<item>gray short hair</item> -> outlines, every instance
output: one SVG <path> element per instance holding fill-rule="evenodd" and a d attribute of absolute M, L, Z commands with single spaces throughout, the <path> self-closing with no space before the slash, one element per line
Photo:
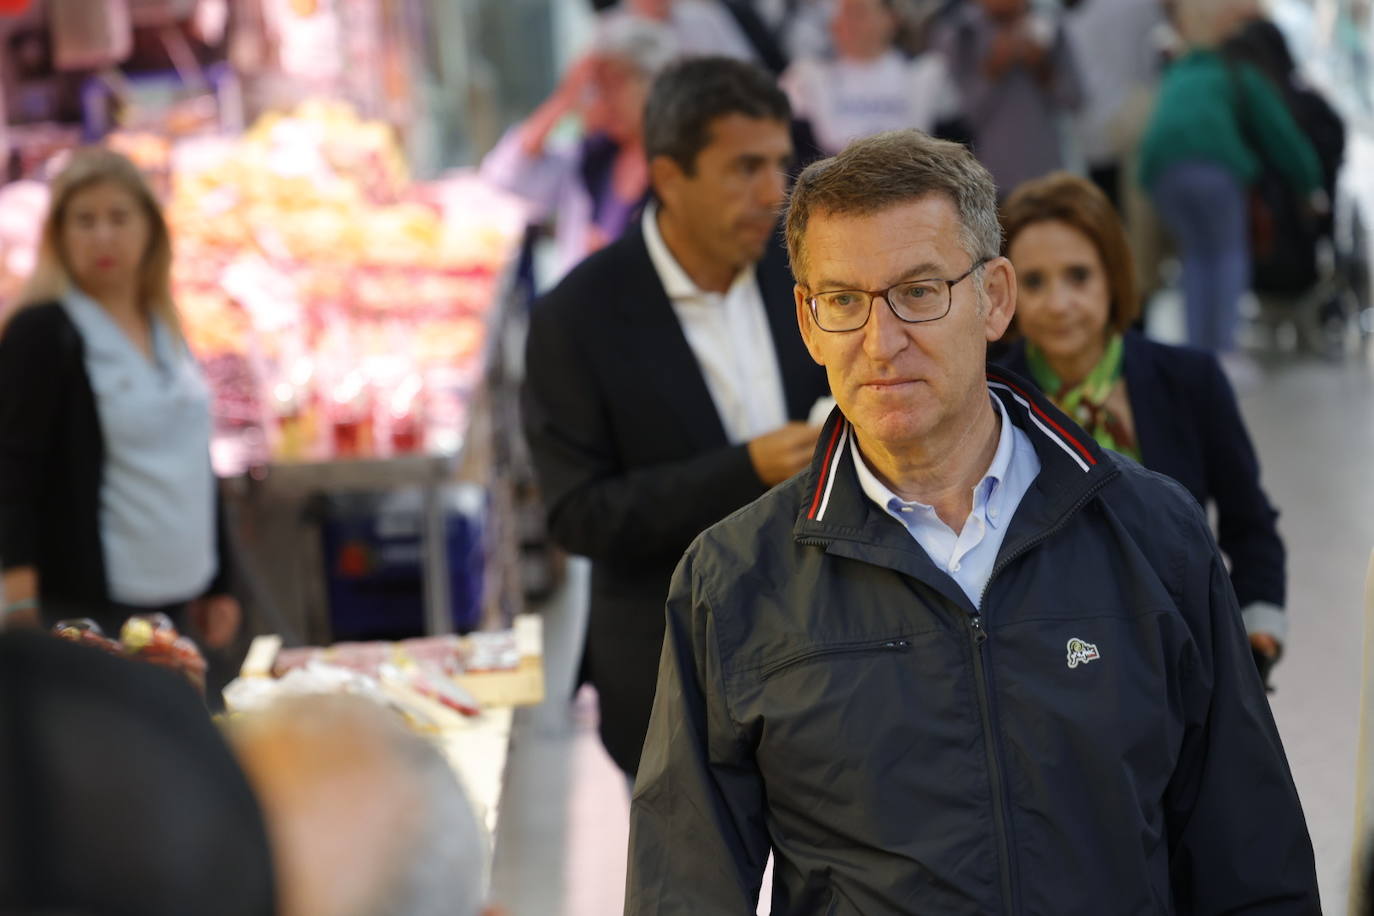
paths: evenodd
<path fill-rule="evenodd" d="M 636 16 L 623 14 L 603 18 L 595 31 L 589 52 L 599 56 L 616 58 L 629 64 L 646 77 L 653 77 L 677 56 L 678 50 L 675 37 L 668 25 Z"/>
<path fill-rule="evenodd" d="M 974 261 L 1000 256 L 1002 233 L 997 204 L 996 185 L 987 169 L 963 145 L 935 139 L 915 129 L 890 131 L 852 142 L 836 156 L 813 163 L 801 173 L 790 195 L 785 218 L 786 238 L 790 262 L 797 281 L 803 284 L 807 266 L 804 238 L 810 219 L 817 214 L 844 215 L 868 215 L 933 194 L 944 195 L 953 203 L 960 221 L 960 243 Z"/>
<path fill-rule="evenodd" d="M 263 710 L 232 721 L 229 730 L 251 776 L 257 773 L 259 787 L 289 785 L 305 779 L 326 788 L 321 796 L 296 807 L 278 791 L 270 792 L 269 819 L 313 818 L 323 812 L 338 812 L 340 820 L 321 827 L 319 820 L 307 820 L 312 830 L 333 829 L 362 833 L 355 798 L 335 795 L 365 779 L 372 788 L 372 801 L 389 814 L 384 836 L 372 829 L 357 838 L 370 872 L 360 899 L 347 901 L 349 916 L 478 916 L 484 904 L 489 863 L 489 838 L 461 784 L 438 747 L 405 728 L 397 714 L 371 700 L 353 696 L 307 695 L 280 698 Z M 319 868 L 319 863 L 303 863 L 294 849 L 295 868 Z M 277 750 L 272 760 L 262 759 L 265 747 Z M 292 842 L 299 844 L 301 833 L 297 831 Z"/>
<path fill-rule="evenodd" d="M 435 745 L 398 729 L 393 732 L 392 750 L 407 773 L 419 798 L 423 799 L 412 833 L 406 838 L 387 885 L 365 916 L 479 916 L 485 896 L 485 880 L 490 861 L 486 831 L 477 821 L 472 805 L 442 753 Z"/>

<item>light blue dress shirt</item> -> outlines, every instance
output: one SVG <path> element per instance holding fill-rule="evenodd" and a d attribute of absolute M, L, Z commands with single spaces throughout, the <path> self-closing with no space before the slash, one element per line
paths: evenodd
<path fill-rule="evenodd" d="M 1000 398 L 989 395 L 999 417 L 1000 429 L 998 446 L 987 472 L 973 490 L 973 507 L 960 532 L 956 533 L 941 520 L 932 506 L 902 500 L 879 480 L 863 458 L 855 439 L 851 438 L 851 451 L 861 487 L 868 498 L 903 524 L 936 566 L 948 573 L 977 608 L 991 575 L 1007 529 L 1024 495 L 1040 471 L 1041 465 L 1034 447 L 1024 432 L 1011 421 Z"/>
<path fill-rule="evenodd" d="M 209 391 L 190 352 L 156 319 L 152 329 L 154 359 L 150 361 L 118 326 L 103 306 L 75 289 L 64 297 L 63 306 L 83 339 L 85 365 L 94 395 L 104 441 L 105 457 L 100 498 L 100 530 L 110 597 L 118 603 L 152 607 L 184 602 L 202 595 L 218 570 L 215 529 L 215 483 L 209 456 L 211 425 Z"/>

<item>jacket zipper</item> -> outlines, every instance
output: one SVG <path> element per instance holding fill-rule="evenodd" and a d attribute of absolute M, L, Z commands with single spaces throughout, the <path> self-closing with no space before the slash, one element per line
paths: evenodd
<path fill-rule="evenodd" d="M 1116 475 L 1111 474 L 1090 487 L 1060 519 L 1057 523 L 1021 545 L 995 565 L 983 590 L 976 613 L 969 621 L 973 659 L 985 741 L 988 751 L 999 854 L 1001 859 L 1000 878 L 1005 912 L 1010 915 L 1020 911 L 1013 905 L 1016 899 L 1013 882 L 1015 870 L 1012 866 L 1012 830 L 1009 818 L 1010 796 L 1004 775 L 1004 754 L 994 726 L 993 681 L 989 661 L 984 654 L 988 635 L 983 606 L 994 578 L 1013 562 L 1056 534 Z"/>
<path fill-rule="evenodd" d="M 878 642 L 873 642 L 850 646 L 823 648 L 807 652 L 801 655 L 789 658 L 765 668 L 760 675 L 760 680 L 765 681 L 787 669 L 819 657 L 843 654 L 899 652 L 910 651 L 911 642 L 903 638 L 895 638 Z"/>
<path fill-rule="evenodd" d="M 1000 867 L 999 871 L 1004 912 L 1010 916 L 1015 913 L 1013 906 L 1010 827 L 1007 809 L 1009 804 L 1002 768 L 1000 747 L 993 728 L 989 679 L 984 657 L 984 645 L 988 638 L 983 617 L 979 614 L 969 618 L 969 625 L 978 699 L 988 760 L 995 820 L 997 825 L 996 833 Z"/>

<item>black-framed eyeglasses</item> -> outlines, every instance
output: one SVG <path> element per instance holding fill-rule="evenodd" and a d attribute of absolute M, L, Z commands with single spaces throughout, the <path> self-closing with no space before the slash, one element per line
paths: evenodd
<path fill-rule="evenodd" d="M 960 277 L 950 280 L 934 278 L 903 281 L 883 290 L 836 290 L 817 293 L 808 299 L 815 322 L 821 330 L 835 333 L 859 330 L 868 323 L 874 298 L 882 298 L 896 317 L 904 322 L 912 324 L 934 321 L 945 317 L 951 309 L 953 287 L 971 275 L 991 258 L 980 258 Z"/>

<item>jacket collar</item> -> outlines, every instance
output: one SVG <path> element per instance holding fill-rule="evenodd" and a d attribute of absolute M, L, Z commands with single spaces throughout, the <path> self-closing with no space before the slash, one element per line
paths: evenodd
<path fill-rule="evenodd" d="M 1027 434 L 1041 462 L 1041 470 L 1015 514 L 1002 548 L 1002 555 L 1018 549 L 1021 543 L 1056 525 L 1118 472 L 1110 458 L 1083 430 L 1051 404 L 1032 384 L 1002 368 L 989 367 L 987 374 L 989 393 L 1001 399 L 1011 420 Z M 863 494 L 849 449 L 853 428 L 837 407 L 823 428 L 805 483 L 804 497 L 794 528 L 795 538 L 849 555 L 853 549 L 837 545 L 863 545 L 863 559 L 902 570 L 925 579 L 949 579 L 932 565 L 899 522 L 882 512 Z M 948 591 L 959 592 L 950 579 Z"/>

